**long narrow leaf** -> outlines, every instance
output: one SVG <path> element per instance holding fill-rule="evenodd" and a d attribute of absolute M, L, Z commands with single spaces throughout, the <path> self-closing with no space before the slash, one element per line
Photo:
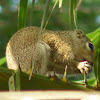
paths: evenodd
<path fill-rule="evenodd" d="M 100 88 L 100 28 L 98 28 L 98 29 L 91 33 L 87 34 L 87 35 L 91 40 L 95 46 L 95 52 L 94 65 L 94 70 L 96 78 L 97 86 L 98 87 Z"/>
<path fill-rule="evenodd" d="M 20 78 L 20 71 L 19 67 L 16 71 L 15 78 L 15 88 L 17 91 L 21 90 L 20 85 L 21 85 Z"/>
<path fill-rule="evenodd" d="M 75 28 L 77 28 L 77 6 L 76 8 L 77 4 L 77 0 L 74 0 L 73 7 L 74 7 L 73 10 L 74 22 Z"/>
<path fill-rule="evenodd" d="M 24 27 L 25 27 L 26 21 L 26 16 L 27 6 L 28 0 L 20 0 L 20 2 L 18 14 L 18 30 Z M 15 77 L 16 75 L 15 82 L 15 88 L 16 90 L 20 90 L 20 68 L 18 68 L 16 72 L 16 73 Z"/>
<path fill-rule="evenodd" d="M 78 9 L 78 6 L 80 6 L 78 5 L 80 0 L 78 1 L 78 0 L 69 0 L 69 21 L 70 21 L 70 30 L 73 30 L 74 28 L 77 28 L 77 9 Z M 78 5 L 78 6 L 77 6 Z"/>
<path fill-rule="evenodd" d="M 50 0 L 46 0 L 46 5 L 44 11 L 44 13 L 42 19 L 40 30 L 40 33 L 39 33 L 37 42 L 39 42 L 39 41 L 41 38 L 42 29 L 43 29 L 46 17 L 46 15 L 48 8 Z M 29 81 L 31 79 L 34 67 L 35 60 L 35 56 L 32 62 L 32 67 L 31 72 L 29 77 Z M 37 45 L 36 48 L 35 52 L 37 52 Z"/>
<path fill-rule="evenodd" d="M 12 75 L 9 79 L 9 91 L 15 91 L 15 86 L 14 75 Z"/>
<path fill-rule="evenodd" d="M 92 32 L 87 34 L 87 37 L 91 39 L 91 40 L 95 46 L 96 49 L 99 39 L 100 32 L 100 28 L 96 29 L 96 30 Z"/>
<path fill-rule="evenodd" d="M 20 0 L 20 4 L 18 14 L 18 30 L 24 27 L 25 27 L 26 21 L 26 16 L 27 6 L 28 0 Z"/>
<path fill-rule="evenodd" d="M 99 34 L 99 39 L 96 49 L 95 57 L 94 61 L 95 59 L 94 65 L 94 69 L 96 77 L 97 81 L 96 79 L 97 84 L 97 88 L 100 88 L 100 36 Z"/>
<path fill-rule="evenodd" d="M 70 30 L 73 30 L 74 28 L 74 17 L 73 12 L 74 6 L 73 8 L 74 0 L 69 0 L 69 14 L 70 26 Z"/>
<path fill-rule="evenodd" d="M 31 27 L 32 23 L 33 12 L 35 1 L 36 0 L 32 0 L 32 5 L 30 18 L 30 25 Z"/>
<path fill-rule="evenodd" d="M 44 27 L 45 28 L 46 28 L 51 16 L 59 0 L 56 0 L 54 5 L 48 18 Z"/>
<path fill-rule="evenodd" d="M 0 59 L 0 67 L 2 65 L 6 62 L 6 58 L 4 57 Z"/>
<path fill-rule="evenodd" d="M 60 80 L 60 79 L 55 80 L 57 81 L 52 81 L 48 78 L 44 76 L 36 74 L 34 74 L 34 78 L 33 76 L 31 80 L 29 80 L 29 76 L 27 74 L 23 73 L 21 73 L 21 90 L 42 90 L 40 89 L 45 90 L 55 90 L 53 89 L 58 90 L 91 90 L 87 88 L 86 88 L 81 85 L 74 82 L 72 83 L 65 83 Z M 5 91 L 9 90 L 8 87 L 8 80 L 10 76 L 11 76 L 13 71 L 6 68 L 0 67 L 0 90 L 7 90 Z M 11 90 L 14 89 L 14 84 L 12 87 L 11 85 Z"/>

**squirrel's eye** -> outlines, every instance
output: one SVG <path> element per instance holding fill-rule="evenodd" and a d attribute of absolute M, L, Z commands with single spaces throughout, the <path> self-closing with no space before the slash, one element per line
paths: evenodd
<path fill-rule="evenodd" d="M 89 46 L 92 51 L 94 48 L 93 44 L 91 43 L 89 43 Z"/>
<path fill-rule="evenodd" d="M 88 43 L 87 41 L 86 46 L 89 50 L 94 50 L 94 45 L 90 42 Z"/>

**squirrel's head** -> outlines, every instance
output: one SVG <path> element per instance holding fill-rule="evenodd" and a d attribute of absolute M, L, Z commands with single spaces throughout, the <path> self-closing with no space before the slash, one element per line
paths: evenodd
<path fill-rule="evenodd" d="M 77 45 L 79 48 L 78 47 L 79 50 L 76 55 L 77 55 L 76 58 L 77 60 L 81 60 L 86 61 L 84 60 L 88 61 L 92 66 L 94 58 L 94 54 L 95 48 L 93 44 L 90 40 L 84 33 L 84 32 L 78 29 L 76 29 L 75 32 L 75 36 L 77 39 L 76 38 Z"/>

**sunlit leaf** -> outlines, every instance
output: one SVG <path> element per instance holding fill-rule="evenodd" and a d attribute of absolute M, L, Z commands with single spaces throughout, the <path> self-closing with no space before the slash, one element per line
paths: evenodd
<path fill-rule="evenodd" d="M 15 86 L 14 75 L 12 75 L 9 79 L 9 91 L 15 91 Z"/>
<path fill-rule="evenodd" d="M 6 58 L 4 57 L 0 59 L 0 67 L 2 65 L 6 62 Z"/>
<path fill-rule="evenodd" d="M 15 78 L 15 88 L 18 92 L 20 89 L 20 84 L 21 86 L 20 79 L 20 71 L 19 67 L 16 71 Z"/>
<path fill-rule="evenodd" d="M 29 76 L 26 74 L 21 72 L 21 90 L 55 90 L 53 89 L 58 90 L 91 90 L 89 89 L 84 87 L 80 84 L 78 84 L 74 82 L 66 83 L 62 82 L 62 80 L 58 79 L 55 81 L 51 81 L 50 78 L 47 77 L 42 75 L 34 74 L 34 76 L 32 76 L 31 80 L 29 80 Z M 7 90 L 5 91 L 9 90 L 8 86 L 8 82 L 9 78 L 12 74 L 13 71 L 6 68 L 0 67 L 0 90 Z M 13 86 L 10 87 L 13 88 L 14 88 L 14 84 Z M 10 79 L 13 80 L 13 79 L 14 78 Z"/>
<path fill-rule="evenodd" d="M 96 49 L 95 57 L 94 61 L 95 59 L 94 64 L 94 69 L 97 80 L 96 79 L 97 85 L 97 87 L 100 88 L 100 37 L 99 35 L 99 39 Z"/>
<path fill-rule="evenodd" d="M 24 27 L 25 27 L 26 22 L 26 18 L 27 6 L 28 0 L 23 0 L 25 1 L 21 0 L 20 1 L 20 3 L 18 13 L 18 30 Z M 20 90 L 20 69 L 19 66 L 16 72 L 16 74 L 15 77 L 16 75 L 15 82 L 15 88 L 16 90 Z"/>
<path fill-rule="evenodd" d="M 96 76 L 97 87 L 100 86 L 100 28 L 98 28 L 98 29 L 91 33 L 87 34 L 87 35 L 91 40 L 95 46 L 95 52 L 94 65 L 95 76 Z"/>
<path fill-rule="evenodd" d="M 63 0 L 59 0 L 59 8 L 63 7 L 62 6 L 62 4 Z"/>
<path fill-rule="evenodd" d="M 92 42 L 95 46 L 96 48 L 99 40 L 100 30 L 100 28 L 99 28 L 93 32 L 87 34 L 87 37 L 91 39 Z"/>

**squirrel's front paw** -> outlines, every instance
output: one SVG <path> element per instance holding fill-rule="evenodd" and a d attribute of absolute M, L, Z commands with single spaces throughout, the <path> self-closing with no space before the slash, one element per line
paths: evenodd
<path fill-rule="evenodd" d="M 79 63 L 77 68 L 78 68 L 83 75 L 84 72 L 84 70 L 86 74 L 92 71 L 92 67 L 87 61 L 83 61 Z"/>

